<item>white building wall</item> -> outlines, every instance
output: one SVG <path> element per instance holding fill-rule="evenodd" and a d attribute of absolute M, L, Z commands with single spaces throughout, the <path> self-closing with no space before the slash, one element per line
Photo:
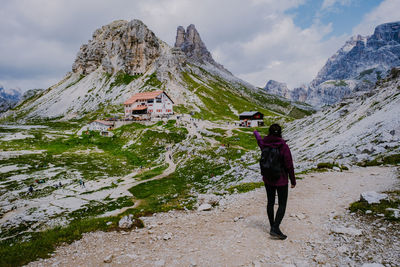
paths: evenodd
<path fill-rule="evenodd" d="M 161 103 L 157 103 L 157 98 L 154 98 L 154 102 L 152 103 L 147 103 L 147 101 L 139 101 L 131 104 L 129 105 L 125 105 L 125 116 L 127 117 L 131 115 L 132 114 L 132 110 L 139 105 L 141 105 L 145 102 L 144 105 L 147 106 L 147 112 L 154 115 L 160 115 L 173 114 L 173 104 L 171 100 L 167 97 L 165 93 L 164 92 L 161 96 Z"/>

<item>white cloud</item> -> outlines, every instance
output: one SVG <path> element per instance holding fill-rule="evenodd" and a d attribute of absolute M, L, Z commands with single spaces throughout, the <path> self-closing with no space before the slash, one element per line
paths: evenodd
<path fill-rule="evenodd" d="M 384 23 L 391 22 L 400 21 L 400 0 L 385 0 L 376 8 L 369 13 L 364 16 L 360 24 L 353 28 L 353 34 L 371 35 L 373 32 L 375 27 L 379 25 Z"/>
<path fill-rule="evenodd" d="M 349 0 L 324 0 L 321 7 L 322 10 L 326 9 L 330 9 L 331 8 L 336 4 L 342 5 L 345 6 L 343 5 L 348 5 L 353 1 Z"/>

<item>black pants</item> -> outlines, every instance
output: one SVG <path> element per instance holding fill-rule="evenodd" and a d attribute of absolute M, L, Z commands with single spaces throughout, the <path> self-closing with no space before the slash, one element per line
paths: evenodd
<path fill-rule="evenodd" d="M 282 186 L 275 186 L 265 185 L 267 196 L 268 201 L 267 204 L 267 211 L 268 217 L 271 227 L 279 227 L 280 224 L 283 218 L 285 213 L 288 195 L 288 185 Z M 278 204 L 279 204 L 275 219 L 274 218 L 274 208 L 276 192 L 278 193 Z"/>

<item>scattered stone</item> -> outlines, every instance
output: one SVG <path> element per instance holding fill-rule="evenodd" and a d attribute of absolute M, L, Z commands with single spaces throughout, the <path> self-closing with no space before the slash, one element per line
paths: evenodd
<path fill-rule="evenodd" d="M 344 234 L 356 236 L 361 236 L 362 234 L 362 230 L 350 227 L 347 227 L 349 228 L 338 226 L 340 227 L 335 227 L 330 230 L 334 233 L 343 234 Z"/>
<path fill-rule="evenodd" d="M 112 254 L 110 255 L 105 258 L 104 259 L 104 263 L 111 263 L 113 258 L 113 255 Z"/>
<path fill-rule="evenodd" d="M 366 209 L 365 214 L 371 214 L 373 212 L 371 210 L 367 210 Z"/>
<path fill-rule="evenodd" d="M 380 202 L 381 200 L 389 198 L 388 197 L 388 195 L 383 193 L 378 193 L 374 191 L 367 191 L 369 192 L 365 192 L 361 193 L 360 198 L 361 201 L 365 201 L 369 203 L 367 204 L 376 204 Z"/>
<path fill-rule="evenodd" d="M 242 216 L 238 216 L 240 217 L 236 217 L 234 218 L 234 222 L 240 221 L 238 220 L 245 218 Z"/>
<path fill-rule="evenodd" d="M 107 222 L 106 225 L 108 226 L 112 224 L 112 222 Z"/>
<path fill-rule="evenodd" d="M 297 213 L 296 217 L 301 220 L 305 219 L 307 217 L 302 213 L 298 214 Z"/>
<path fill-rule="evenodd" d="M 131 214 L 123 217 L 122 217 L 120 221 L 119 222 L 119 228 L 124 229 L 130 229 L 133 225 L 133 215 Z"/>
<path fill-rule="evenodd" d="M 386 208 L 387 211 L 393 211 L 393 215 L 395 219 L 400 218 L 400 209 L 390 208 Z"/>
<path fill-rule="evenodd" d="M 360 267 L 384 267 L 384 265 L 376 263 L 365 263 Z"/>
<path fill-rule="evenodd" d="M 335 166 L 332 168 L 334 171 L 341 171 L 341 169 L 339 167 Z"/>
<path fill-rule="evenodd" d="M 199 194 L 197 200 L 198 198 L 198 202 L 201 206 L 201 204 L 209 204 L 214 206 L 219 204 L 220 200 L 220 197 L 216 195 L 212 194 Z"/>
<path fill-rule="evenodd" d="M 198 211 L 208 211 L 212 209 L 212 206 L 209 204 L 203 204 L 198 207 Z"/>
<path fill-rule="evenodd" d="M 172 233 L 166 233 L 163 237 L 164 240 L 168 240 L 172 238 Z"/>

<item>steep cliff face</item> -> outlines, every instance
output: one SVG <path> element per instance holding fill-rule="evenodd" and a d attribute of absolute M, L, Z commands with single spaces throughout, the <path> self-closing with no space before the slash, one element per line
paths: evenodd
<path fill-rule="evenodd" d="M 112 74 L 121 70 L 126 73 L 132 75 L 140 73 L 145 73 L 148 69 L 160 55 L 161 51 L 160 44 L 158 39 L 153 32 L 148 29 L 140 20 L 133 20 L 129 22 L 120 20 L 112 23 L 96 30 L 93 35 L 93 39 L 86 44 L 82 45 L 75 61 L 72 67 L 72 72 L 84 75 L 92 73 L 101 66 L 107 73 Z"/>
<path fill-rule="evenodd" d="M 198 62 L 203 63 L 209 63 L 213 65 L 219 69 L 224 71 L 230 73 L 229 71 L 224 68 L 221 64 L 219 64 L 213 59 L 211 54 L 202 40 L 194 24 L 190 24 L 185 31 L 184 27 L 180 26 L 177 29 L 176 41 L 174 47 L 183 51 L 190 61 Z"/>
<path fill-rule="evenodd" d="M 316 107 L 335 104 L 345 97 L 365 91 L 372 90 L 375 86 L 376 82 L 386 77 L 392 68 L 400 65 L 400 22 L 393 22 L 380 25 L 376 27 L 372 36 L 364 36 L 358 35 L 351 38 L 332 56 L 328 59 L 326 63 L 318 73 L 314 80 L 308 85 L 293 89 L 288 92 L 286 86 L 275 86 L 274 89 L 268 88 L 264 88 L 271 93 L 297 101 L 303 101 Z"/>
<path fill-rule="evenodd" d="M 273 80 L 269 80 L 264 88 L 264 90 L 268 93 L 281 96 L 286 98 L 291 99 L 290 91 L 285 83 L 278 82 Z"/>
<path fill-rule="evenodd" d="M 375 28 L 374 34 L 368 37 L 358 36 L 353 37 L 329 59 L 323 68 L 319 72 L 315 79 L 310 84 L 309 91 L 306 102 L 317 106 L 330 105 L 339 101 L 344 97 L 359 91 L 368 91 L 372 89 L 377 81 L 385 77 L 393 67 L 400 66 L 400 22 L 393 22 L 380 25 Z"/>

